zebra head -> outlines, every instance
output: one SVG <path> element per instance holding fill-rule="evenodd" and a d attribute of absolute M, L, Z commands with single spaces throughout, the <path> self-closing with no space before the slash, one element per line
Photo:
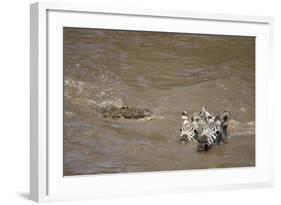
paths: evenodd
<path fill-rule="evenodd" d="M 214 121 L 214 117 L 208 112 L 206 106 L 203 106 L 200 112 L 199 111 L 199 115 L 201 119 L 201 124 L 206 124 L 210 123 Z"/>
<path fill-rule="evenodd" d="M 186 143 L 192 141 L 196 141 L 198 137 L 198 131 L 200 119 L 200 117 L 197 113 L 193 113 L 191 120 L 192 121 L 188 121 L 188 115 L 186 111 L 185 110 L 182 114 L 182 120 L 183 120 L 181 129 L 180 130 L 180 141 L 184 143 Z"/>
<path fill-rule="evenodd" d="M 227 122 L 229 119 L 230 113 L 227 111 L 225 111 L 221 116 L 217 115 L 214 120 L 215 121 L 212 121 L 205 126 L 203 127 L 201 135 L 199 136 L 197 141 L 198 143 L 198 151 L 207 151 L 215 144 L 220 144 L 227 136 Z"/>

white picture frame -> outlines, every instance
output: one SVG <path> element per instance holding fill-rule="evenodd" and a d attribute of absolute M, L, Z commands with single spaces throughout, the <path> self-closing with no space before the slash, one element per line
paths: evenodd
<path fill-rule="evenodd" d="M 266 127 L 270 127 L 269 118 L 273 119 L 272 113 L 267 113 L 263 107 L 271 107 L 268 95 L 270 88 L 270 78 L 272 74 L 273 19 L 269 17 L 248 16 L 191 12 L 185 11 L 168 11 L 119 8 L 98 8 L 94 5 L 63 3 L 55 3 L 40 2 L 31 5 L 30 20 L 30 109 L 31 126 L 30 131 L 30 198 L 36 202 L 59 200 L 86 199 L 105 197 L 168 193 L 230 189 L 273 186 L 273 137 L 268 136 Z M 61 70 L 62 64 L 62 38 L 61 34 L 63 26 L 136 30 L 182 32 L 211 34 L 256 36 L 256 167 L 199 170 L 156 172 L 105 175 L 63 177 L 62 170 L 62 114 L 61 110 L 62 100 L 62 91 L 61 84 L 62 74 Z"/>

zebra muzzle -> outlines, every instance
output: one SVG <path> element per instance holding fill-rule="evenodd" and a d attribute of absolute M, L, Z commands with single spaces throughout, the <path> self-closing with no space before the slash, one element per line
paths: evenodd
<path fill-rule="evenodd" d="M 183 143 L 187 143 L 191 141 L 193 141 L 186 135 L 182 135 L 179 140 L 179 141 Z"/>
<path fill-rule="evenodd" d="M 199 152 L 202 151 L 208 151 L 210 148 L 210 144 L 207 142 L 198 142 L 198 148 L 197 148 Z"/>

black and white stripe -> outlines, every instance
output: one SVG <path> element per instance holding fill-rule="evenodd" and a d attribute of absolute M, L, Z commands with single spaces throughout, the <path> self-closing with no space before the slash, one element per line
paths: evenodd
<path fill-rule="evenodd" d="M 180 141 L 184 143 L 194 141 L 196 141 L 198 137 L 198 132 L 193 126 L 189 126 L 187 127 L 183 130 L 181 130 L 180 139 Z"/>
<path fill-rule="evenodd" d="M 186 111 L 185 110 L 182 114 L 182 120 L 183 120 L 181 129 L 179 130 L 181 131 L 180 136 L 180 141 L 184 143 L 190 142 L 192 141 L 196 141 L 198 137 L 198 132 L 194 125 L 194 123 L 193 121 L 189 122 L 188 120 L 188 116 Z"/>
<path fill-rule="evenodd" d="M 228 120 L 229 116 L 229 112 L 225 111 L 222 115 L 221 117 L 217 115 L 214 121 L 209 123 L 205 126 L 204 126 L 202 130 L 202 134 L 199 136 L 197 141 L 198 143 L 198 151 L 205 151 L 209 150 L 212 146 L 216 144 L 220 144 L 222 141 L 226 139 L 227 135 L 227 125 L 224 123 Z"/>
<path fill-rule="evenodd" d="M 218 123 L 211 123 L 204 127 L 201 135 L 198 139 L 198 151 L 206 151 L 210 148 L 215 144 L 220 144 L 218 143 L 222 140 L 221 139 L 222 132 Z"/>
<path fill-rule="evenodd" d="M 204 125 L 209 123 L 214 122 L 214 117 L 208 112 L 206 107 L 204 105 L 199 113 L 199 115 L 201 119 L 201 124 Z"/>
<path fill-rule="evenodd" d="M 227 125 L 225 124 L 229 117 L 229 112 L 225 111 L 221 116 L 218 115 L 214 118 L 207 110 L 204 105 L 200 112 L 194 112 L 191 117 L 191 121 L 188 120 L 188 116 L 186 110 L 182 114 L 182 126 L 180 130 L 180 141 L 184 143 L 193 142 L 191 141 L 197 142 L 198 146 L 198 151 L 206 151 L 214 145 L 219 144 L 226 138 L 227 134 Z"/>
<path fill-rule="evenodd" d="M 181 129 L 179 130 L 181 131 L 180 136 L 180 141 L 185 143 L 193 141 L 197 142 L 198 137 L 202 127 L 211 122 L 213 122 L 213 118 L 209 112 L 207 110 L 205 106 L 203 106 L 200 112 L 194 112 L 191 117 L 191 121 L 188 120 L 188 115 L 186 111 L 183 111 L 182 116 L 182 120 L 183 120 Z"/>

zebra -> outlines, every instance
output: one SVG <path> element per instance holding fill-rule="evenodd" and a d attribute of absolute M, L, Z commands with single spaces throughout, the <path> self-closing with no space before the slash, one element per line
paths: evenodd
<path fill-rule="evenodd" d="M 186 111 L 185 110 L 182 114 L 182 117 L 183 121 L 182 126 L 180 130 L 180 141 L 184 143 L 190 142 L 192 141 L 196 141 L 198 137 L 198 131 L 197 129 L 198 127 L 196 123 L 198 122 L 194 121 L 189 122 L 188 120 Z"/>
<path fill-rule="evenodd" d="M 199 111 L 199 115 L 201 119 L 201 124 L 204 125 L 208 124 L 214 121 L 215 118 L 208 112 L 206 106 L 203 106 L 200 112 Z"/>
<path fill-rule="evenodd" d="M 229 119 L 230 114 L 229 111 L 225 111 L 221 116 L 217 115 L 213 121 L 211 121 L 203 127 L 201 135 L 199 136 L 197 140 L 198 146 L 198 151 L 208 151 L 214 144 L 218 145 L 224 141 L 227 137 L 228 136 L 227 127 L 228 126 L 227 123 Z"/>
<path fill-rule="evenodd" d="M 182 116 L 182 120 L 183 120 L 181 129 L 180 130 L 180 141 L 184 143 L 190 142 L 192 141 L 197 142 L 197 141 L 199 134 L 199 133 L 203 126 L 209 123 L 213 120 L 213 118 L 209 112 L 207 110 L 205 106 L 203 106 L 200 112 L 194 112 L 192 115 L 190 123 L 188 120 L 188 115 L 186 111 L 183 111 Z"/>

